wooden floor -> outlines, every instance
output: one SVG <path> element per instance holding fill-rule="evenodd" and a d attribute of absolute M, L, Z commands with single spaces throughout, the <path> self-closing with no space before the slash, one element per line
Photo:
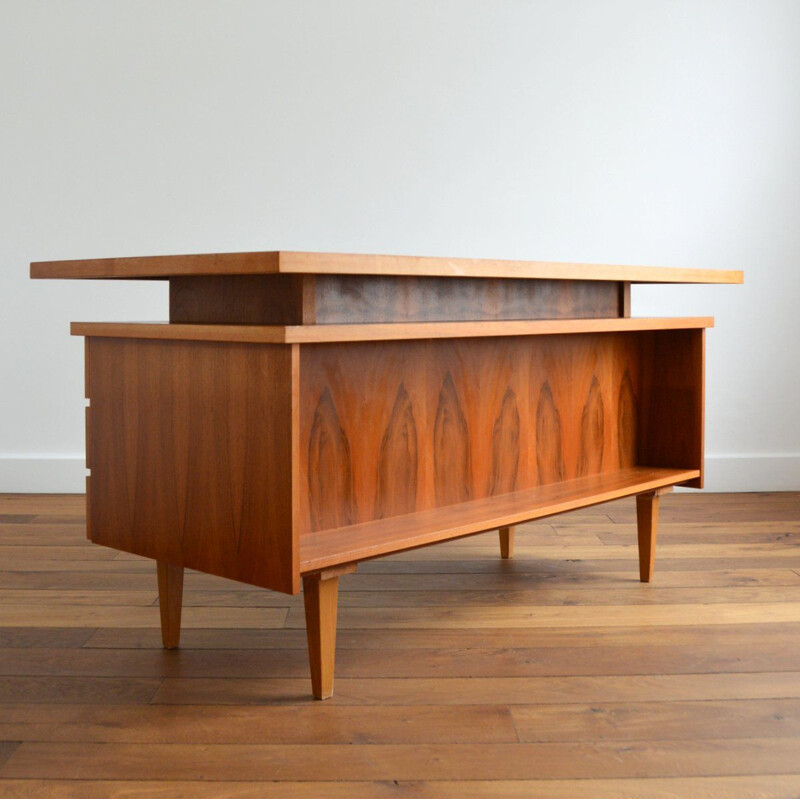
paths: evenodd
<path fill-rule="evenodd" d="M 336 693 L 331 701 L 311 701 L 301 600 L 192 572 L 186 578 L 183 650 L 167 652 L 160 648 L 154 564 L 85 542 L 82 496 L 0 496 L 0 796 L 385 797 L 800 796 L 800 494 L 692 494 L 663 497 L 655 584 L 642 586 L 637 579 L 635 504 L 631 498 L 518 528 L 515 560 L 502 562 L 495 533 L 369 562 L 341 581 Z"/>

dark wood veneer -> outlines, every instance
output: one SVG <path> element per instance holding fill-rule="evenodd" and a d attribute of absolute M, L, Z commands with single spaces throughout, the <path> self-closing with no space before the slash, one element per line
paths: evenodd
<path fill-rule="evenodd" d="M 203 324 L 286 325 L 398 322 L 602 318 L 625 316 L 620 305 L 621 284 L 613 281 L 591 281 L 496 278 L 334 275 L 274 275 L 195 276 L 170 277 L 170 319 L 172 323 Z"/>

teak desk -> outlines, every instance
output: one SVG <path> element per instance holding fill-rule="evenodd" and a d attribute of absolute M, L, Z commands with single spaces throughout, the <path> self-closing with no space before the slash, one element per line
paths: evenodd
<path fill-rule="evenodd" d="M 183 572 L 186 567 L 286 593 L 304 592 L 313 695 L 323 699 L 333 692 L 338 576 L 354 570 L 360 560 L 499 528 L 501 556 L 512 557 L 515 524 L 628 495 L 636 495 L 641 581 L 652 579 L 659 495 L 677 484 L 700 488 L 703 480 L 704 336 L 712 318 L 630 318 L 630 283 L 742 283 L 742 272 L 507 261 L 275 252 L 33 263 L 34 278 L 166 279 L 169 283 L 170 323 L 73 323 L 71 333 L 86 337 L 88 536 L 93 542 L 156 559 L 164 647 L 178 646 Z"/>

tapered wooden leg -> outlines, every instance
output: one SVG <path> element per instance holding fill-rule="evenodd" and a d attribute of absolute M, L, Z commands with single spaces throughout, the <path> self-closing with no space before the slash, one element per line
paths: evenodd
<path fill-rule="evenodd" d="M 640 575 L 641 582 L 651 582 L 653 576 L 658 524 L 659 500 L 661 495 L 672 491 L 672 487 L 667 487 L 636 496 L 637 510 L 637 523 Z"/>
<path fill-rule="evenodd" d="M 514 541 L 514 535 L 515 529 L 512 527 L 499 528 L 499 533 L 501 556 L 504 559 L 509 559 L 513 557 Z"/>
<path fill-rule="evenodd" d="M 172 565 L 164 561 L 157 561 L 159 601 L 161 623 L 162 641 L 164 648 L 172 649 L 179 647 L 181 617 L 184 568 Z"/>
<path fill-rule="evenodd" d="M 330 697 L 333 693 L 338 593 L 338 575 L 327 577 L 318 573 L 303 577 L 303 586 L 312 689 L 315 698 L 322 699 Z"/>

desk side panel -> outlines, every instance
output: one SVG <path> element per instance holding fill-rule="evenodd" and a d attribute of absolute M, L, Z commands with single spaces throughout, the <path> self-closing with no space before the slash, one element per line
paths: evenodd
<path fill-rule="evenodd" d="M 638 457 L 641 463 L 654 467 L 696 469 L 700 471 L 700 476 L 684 485 L 694 488 L 703 488 L 704 471 L 705 329 L 692 330 L 655 331 L 642 334 L 642 425 L 639 441 Z"/>
<path fill-rule="evenodd" d="M 292 346 L 100 338 L 87 338 L 87 392 L 90 402 L 87 424 L 87 460 L 90 471 L 88 519 L 90 540 L 103 545 L 260 586 L 292 593 L 299 590 L 298 555 L 292 517 L 291 456 L 292 440 Z"/>

